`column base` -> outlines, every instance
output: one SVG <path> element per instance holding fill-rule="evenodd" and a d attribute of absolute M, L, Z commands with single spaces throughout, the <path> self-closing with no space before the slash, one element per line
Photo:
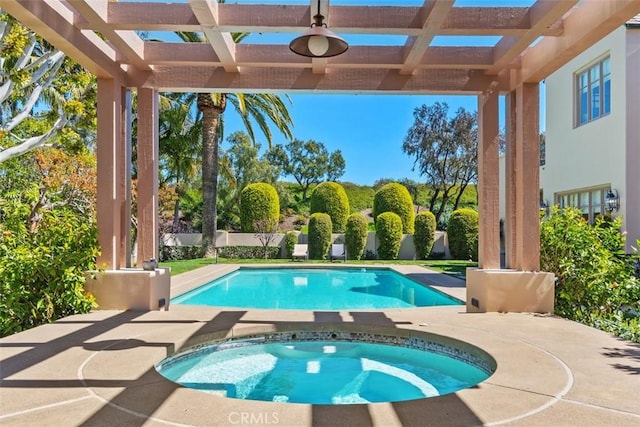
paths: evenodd
<path fill-rule="evenodd" d="M 468 268 L 466 274 L 466 289 L 467 293 L 466 310 L 470 313 L 495 312 L 521 312 L 554 313 L 554 298 L 555 294 L 554 283 L 555 277 L 553 273 L 510 270 L 488 270 L 472 268 Z"/>
<path fill-rule="evenodd" d="M 107 310 L 111 309 L 126 310 L 139 310 L 143 311 L 154 310 L 168 310 L 170 295 L 170 268 L 157 268 L 151 271 L 139 269 L 129 269 L 98 271 L 85 271 L 85 290 L 93 294 L 98 304 L 98 309 Z"/>

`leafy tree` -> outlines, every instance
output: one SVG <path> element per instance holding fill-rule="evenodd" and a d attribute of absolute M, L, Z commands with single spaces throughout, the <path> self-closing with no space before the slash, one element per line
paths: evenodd
<path fill-rule="evenodd" d="M 436 102 L 433 106 L 422 105 L 414 110 L 414 123 L 405 137 L 403 144 L 403 152 L 415 158 L 414 165 L 425 178 L 432 191 L 429 202 L 429 210 L 434 212 L 437 223 L 451 199 L 453 210 L 456 210 L 466 187 L 477 180 L 477 123 L 476 114 L 468 112 L 463 108 L 458 109 L 454 117 L 448 118 L 448 104 Z M 442 202 L 437 206 L 438 199 Z"/>
<path fill-rule="evenodd" d="M 2 49 L 0 60 L 0 163 L 39 147 L 56 144 L 75 148 L 83 146 L 93 138 L 95 125 L 95 105 L 96 87 L 95 78 L 81 67 L 69 59 L 60 51 L 26 28 L 0 9 L 0 45 Z"/>
<path fill-rule="evenodd" d="M 332 218 L 333 233 L 340 233 L 344 232 L 348 215 L 349 215 L 349 201 L 344 189 L 339 183 L 333 182 L 324 182 L 315 187 L 311 195 L 310 206 L 310 213 L 321 212 L 327 213 Z"/>
<path fill-rule="evenodd" d="M 268 258 L 269 251 L 268 250 L 269 244 L 273 241 L 278 230 L 278 221 L 273 218 L 262 218 L 254 221 L 253 226 L 256 238 L 260 241 L 263 247 L 264 255 L 264 259 Z"/>
<path fill-rule="evenodd" d="M 223 137 L 222 116 L 229 102 L 241 118 L 251 140 L 255 143 L 254 123 L 259 127 L 270 145 L 272 141 L 272 133 L 269 125 L 272 124 L 288 138 L 292 138 L 291 127 L 293 123 L 284 100 L 278 95 L 266 93 L 257 94 L 239 93 L 198 93 L 196 99 L 197 108 L 203 115 L 202 160 L 203 224 L 202 223 L 203 243 L 206 256 L 211 257 L 215 255 L 215 237 L 217 226 L 217 193 L 219 158 L 219 142 Z M 209 43 L 202 33 L 191 33 L 179 32 L 178 34 L 184 41 Z M 249 33 L 232 33 L 233 42 L 238 43 Z"/>
<path fill-rule="evenodd" d="M 269 152 L 267 158 L 275 165 L 282 169 L 283 175 L 288 176 L 293 176 L 300 187 L 302 191 L 302 201 L 307 201 L 307 192 L 312 185 L 317 184 L 325 180 L 335 181 L 344 174 L 345 162 L 339 149 L 330 154 L 323 143 L 312 140 L 306 142 L 296 139 L 284 147 L 279 144 L 274 146 Z"/>
<path fill-rule="evenodd" d="M 477 261 L 478 257 L 478 213 L 473 210 L 464 208 L 454 211 L 451 215 L 447 228 L 447 233 L 450 251 L 453 258 L 463 260 L 472 260 Z"/>

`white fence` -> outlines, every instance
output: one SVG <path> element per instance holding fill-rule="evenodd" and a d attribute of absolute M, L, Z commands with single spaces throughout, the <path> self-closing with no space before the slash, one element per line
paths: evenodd
<path fill-rule="evenodd" d="M 216 238 L 216 247 L 233 246 L 260 246 L 262 245 L 254 233 L 231 233 L 224 231 L 218 231 Z M 202 244 L 202 235 L 199 233 L 177 233 L 175 234 L 165 234 L 162 240 L 163 245 L 168 246 L 194 246 Z M 415 259 L 415 249 L 413 241 L 413 235 L 404 234 L 403 236 L 399 252 L 398 259 L 405 260 L 411 260 Z M 443 258 L 447 259 L 451 258 L 448 246 L 447 236 L 445 232 L 440 231 L 436 231 L 435 240 L 432 254 L 442 254 Z M 365 253 L 369 251 L 374 254 L 377 254 L 377 248 L 378 244 L 375 232 L 369 232 L 365 249 Z M 281 256 L 285 256 L 286 252 L 284 245 L 285 237 L 285 233 L 276 233 L 270 245 L 281 247 Z M 333 242 L 344 242 L 344 234 L 333 234 L 332 239 Z M 298 243 L 308 243 L 308 234 L 298 234 Z"/>

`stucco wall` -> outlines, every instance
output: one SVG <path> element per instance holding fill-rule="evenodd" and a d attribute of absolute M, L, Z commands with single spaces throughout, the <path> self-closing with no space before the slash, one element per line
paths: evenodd
<path fill-rule="evenodd" d="M 609 185 L 618 191 L 620 198 L 620 209 L 615 215 L 623 216 L 625 229 L 628 233 L 628 251 L 640 234 L 640 173 L 639 169 L 640 153 L 640 48 L 640 30 L 632 30 L 621 27 L 581 54 L 546 79 L 546 165 L 540 168 L 540 183 L 544 199 L 552 204 L 556 193 Z M 607 54 L 611 58 L 611 114 L 578 127 L 574 127 L 575 74 Z"/>

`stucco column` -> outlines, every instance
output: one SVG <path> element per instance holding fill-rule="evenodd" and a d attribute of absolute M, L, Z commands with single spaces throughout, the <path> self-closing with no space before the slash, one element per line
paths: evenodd
<path fill-rule="evenodd" d="M 120 242 L 120 266 L 125 267 L 131 267 L 131 214 L 132 198 L 131 165 L 132 156 L 131 137 L 131 96 L 130 91 L 122 86 L 121 91 L 120 117 L 121 115 L 121 137 L 118 144 L 118 151 L 120 155 L 119 170 L 119 174 L 122 178 L 119 185 L 120 189 L 119 192 L 122 198 L 121 211 Z"/>
<path fill-rule="evenodd" d="M 137 237 L 138 241 L 137 264 L 141 267 L 143 260 L 158 259 L 158 223 L 158 170 L 159 166 L 158 105 L 158 94 L 155 90 L 146 88 L 138 88 L 137 166 L 138 178 L 137 188 L 138 230 Z"/>
<path fill-rule="evenodd" d="M 97 213 L 98 239 L 102 254 L 98 258 L 98 268 L 110 270 L 120 269 L 122 260 L 121 223 L 123 196 L 121 192 L 124 179 L 122 175 L 120 147 L 122 142 L 122 88 L 114 79 L 98 78 L 97 111 Z"/>
<path fill-rule="evenodd" d="M 499 205 L 499 174 L 498 153 L 499 137 L 498 108 L 498 92 L 488 92 L 478 96 L 478 135 L 479 139 L 478 154 L 478 192 L 479 214 L 479 231 L 478 254 L 479 268 L 488 269 L 500 269 Z"/>
<path fill-rule="evenodd" d="M 539 213 L 539 85 L 535 83 L 524 83 L 515 88 L 509 95 L 508 110 L 508 130 L 506 172 L 506 220 L 507 268 L 523 271 L 538 271 L 540 262 Z"/>

